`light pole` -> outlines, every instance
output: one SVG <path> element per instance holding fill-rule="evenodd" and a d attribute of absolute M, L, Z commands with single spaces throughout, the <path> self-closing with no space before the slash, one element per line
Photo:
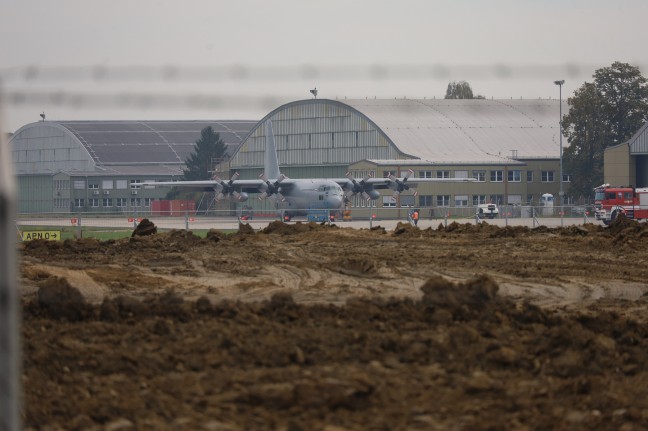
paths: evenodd
<path fill-rule="evenodd" d="M 564 205 L 563 188 L 563 159 L 562 136 L 561 124 L 562 118 L 562 86 L 566 80 L 557 80 L 553 83 L 559 86 L 559 109 L 560 113 L 559 122 L 559 128 L 560 154 L 560 165 L 559 184 L 559 188 L 560 206 Z"/>

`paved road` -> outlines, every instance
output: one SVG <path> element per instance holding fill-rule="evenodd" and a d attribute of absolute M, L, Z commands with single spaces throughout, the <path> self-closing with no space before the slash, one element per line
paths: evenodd
<path fill-rule="evenodd" d="M 231 217 L 197 217 L 187 220 L 183 217 L 179 218 L 161 217 L 152 217 L 148 218 L 160 229 L 183 229 L 187 228 L 191 230 L 208 229 L 213 229 L 227 230 L 238 229 L 238 219 Z M 549 227 L 555 227 L 575 225 L 580 225 L 586 222 L 602 225 L 602 223 L 592 218 L 586 219 L 582 217 L 574 218 L 557 218 L 540 218 L 535 220 L 531 218 L 511 218 L 507 219 L 501 218 L 485 221 L 486 223 L 499 226 L 520 226 L 535 227 L 542 225 Z M 81 219 L 81 227 L 90 227 L 123 228 L 127 229 L 134 228 L 137 222 L 127 217 L 117 217 L 107 218 L 87 217 Z M 337 221 L 336 226 L 360 229 L 375 226 L 381 226 L 388 230 L 393 230 L 399 221 L 406 222 L 406 220 L 357 220 L 350 221 Z M 64 218 L 24 218 L 17 221 L 17 226 L 53 226 L 70 227 L 75 226 L 69 217 Z M 448 224 L 454 221 L 461 223 L 477 223 L 473 217 L 469 219 L 419 219 L 418 227 L 422 229 L 431 228 L 435 229 L 441 224 Z M 272 220 L 266 219 L 255 219 L 247 222 L 256 230 L 264 229 Z M 295 219 L 289 223 L 305 222 L 305 219 Z"/>

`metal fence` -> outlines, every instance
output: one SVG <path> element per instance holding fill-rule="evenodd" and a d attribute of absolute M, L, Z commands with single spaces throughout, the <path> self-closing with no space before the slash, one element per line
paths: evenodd
<path fill-rule="evenodd" d="M 283 211 L 259 212 L 240 209 L 233 210 L 169 212 L 135 212 L 130 214 L 118 213 L 59 213 L 19 214 L 16 219 L 17 234 L 24 240 L 38 238 L 52 239 L 47 232 L 65 231 L 77 238 L 83 237 L 85 232 L 91 231 L 95 232 L 123 230 L 133 230 L 145 218 L 153 222 L 158 229 L 203 230 L 215 229 L 224 230 L 237 230 L 239 223 L 248 223 L 258 229 L 276 220 L 292 223 L 322 219 L 302 215 L 291 217 L 288 221 Z M 481 223 L 485 222 L 502 226 L 512 225 L 534 227 L 544 225 L 550 227 L 589 223 L 596 223 L 593 214 L 593 208 L 580 206 L 549 207 L 529 206 L 501 206 L 493 218 L 478 213 L 476 206 L 420 208 L 418 227 L 436 227 L 441 223 L 447 225 L 452 222 L 465 223 Z M 411 213 L 415 208 L 402 207 L 400 208 L 353 208 L 347 211 L 337 211 L 327 210 L 326 221 L 335 223 L 343 227 L 364 227 L 378 223 L 389 227 L 399 222 L 412 222 Z M 25 232 L 45 232 L 40 235 L 31 234 L 25 237 Z"/>

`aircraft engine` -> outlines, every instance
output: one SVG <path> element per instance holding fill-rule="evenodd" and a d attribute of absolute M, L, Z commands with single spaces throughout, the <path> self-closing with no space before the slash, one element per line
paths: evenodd
<path fill-rule="evenodd" d="M 264 173 L 259 176 L 264 182 L 260 188 L 261 194 L 258 198 L 262 200 L 268 197 L 276 199 L 283 202 L 287 199 L 283 196 L 280 191 L 280 184 L 286 177 L 282 173 L 277 180 L 273 183 L 268 180 Z"/>
<path fill-rule="evenodd" d="M 345 187 L 345 198 L 348 199 L 352 196 L 357 194 L 361 194 L 365 200 L 373 199 L 373 200 L 377 199 L 380 195 L 378 191 L 374 189 L 372 185 L 368 184 L 367 181 L 372 176 L 367 175 L 360 181 L 358 181 L 352 176 L 350 172 L 346 172 L 346 177 L 351 181 L 351 185 Z"/>
<path fill-rule="evenodd" d="M 213 180 L 217 182 L 214 187 L 214 190 L 216 194 L 215 200 L 218 202 L 226 196 L 231 200 L 241 202 L 247 200 L 248 196 L 246 193 L 241 193 L 235 190 L 233 182 L 238 178 L 240 174 L 237 171 L 231 178 L 228 182 L 221 180 L 218 176 L 214 176 Z"/>
<path fill-rule="evenodd" d="M 231 201 L 240 202 L 244 202 L 248 200 L 248 193 L 244 192 L 241 192 L 236 194 L 229 194 L 229 198 Z"/>
<path fill-rule="evenodd" d="M 410 186 L 406 184 L 408 179 L 414 172 L 410 168 L 404 176 L 402 180 L 396 177 L 392 173 L 388 177 L 390 181 L 389 186 L 394 191 L 393 196 L 395 198 L 399 196 L 402 192 L 410 189 Z M 414 192 L 414 197 L 418 194 L 415 190 Z"/>

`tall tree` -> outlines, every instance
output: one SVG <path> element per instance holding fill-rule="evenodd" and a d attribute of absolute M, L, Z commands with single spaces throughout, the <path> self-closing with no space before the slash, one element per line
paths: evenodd
<path fill-rule="evenodd" d="M 569 172 L 571 177 L 570 192 L 571 196 L 588 196 L 592 194 L 592 189 L 602 183 L 603 173 L 603 153 L 609 138 L 609 130 L 607 126 L 607 114 L 604 108 L 605 102 L 603 97 L 592 83 L 585 83 L 580 89 L 576 90 L 573 97 L 567 100 L 570 107 L 569 113 L 563 117 L 563 127 L 570 125 L 568 128 L 564 128 L 563 132 L 570 144 L 564 151 L 563 155 L 564 171 Z"/>
<path fill-rule="evenodd" d="M 470 84 L 465 81 L 461 81 L 457 82 L 453 81 L 448 84 L 446 92 L 445 99 L 470 99 L 477 98 L 482 99 L 485 97 L 479 95 L 475 97 L 473 96 L 473 92 L 470 86 Z"/>
<path fill-rule="evenodd" d="M 568 101 L 570 108 L 568 114 L 564 115 L 561 123 L 563 132 L 569 143 L 563 154 L 564 169 L 571 175 L 570 193 L 573 196 L 591 196 L 592 189 L 603 182 L 603 156 L 605 148 L 625 142 L 648 120 L 648 86 L 646 78 L 642 76 L 638 68 L 625 63 L 615 62 L 609 67 L 599 69 L 594 72 L 594 83 L 584 83 Z"/>
<path fill-rule="evenodd" d="M 186 161 L 186 168 L 183 172 L 183 180 L 203 180 L 208 179 L 212 176 L 213 162 L 225 156 L 226 147 L 219 134 L 215 132 L 210 125 L 201 130 L 201 136 L 196 142 L 195 147 L 193 152 Z"/>

